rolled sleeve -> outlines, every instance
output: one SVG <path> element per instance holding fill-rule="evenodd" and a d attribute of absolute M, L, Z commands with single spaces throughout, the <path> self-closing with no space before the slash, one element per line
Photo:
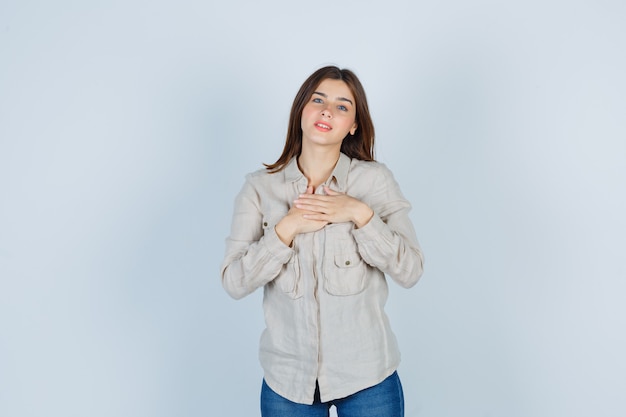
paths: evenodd
<path fill-rule="evenodd" d="M 390 171 L 383 167 L 377 187 L 381 192 L 377 194 L 381 197 L 379 202 L 375 199 L 371 204 L 375 213 L 371 220 L 364 226 L 352 231 L 354 238 L 358 244 L 359 252 L 364 261 L 370 265 L 381 270 L 402 286 L 408 288 L 416 284 L 423 273 L 423 255 L 411 221 L 408 215 L 411 206 L 403 197 Z"/>
<path fill-rule="evenodd" d="M 277 277 L 283 267 L 294 255 L 294 251 L 283 243 L 276 234 L 273 226 L 263 229 L 262 224 L 262 216 L 260 212 L 258 203 L 254 198 L 257 194 L 249 182 L 247 182 L 238 196 L 236 201 L 230 236 L 226 241 L 226 254 L 221 269 L 222 285 L 230 296 L 236 299 L 244 297 Z"/>

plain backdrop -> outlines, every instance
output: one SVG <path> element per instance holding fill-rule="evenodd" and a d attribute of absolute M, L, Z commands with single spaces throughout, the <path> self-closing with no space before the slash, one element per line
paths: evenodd
<path fill-rule="evenodd" d="M 417 286 L 407 291 L 393 284 L 387 308 L 404 357 L 399 371 L 405 388 L 407 417 L 623 417 L 626 413 L 626 304 L 626 220 L 626 3 L 620 0 L 438 1 L 335 1 L 331 2 L 261 1 L 59 1 L 1 0 L 0 5 L 0 417 L 101 417 L 256 416 L 262 373 L 256 357 L 262 325 L 261 290 L 240 301 L 231 300 L 222 289 L 219 275 L 234 199 L 247 173 L 276 160 L 282 150 L 291 101 L 306 76 L 327 63 L 354 69 L 365 86 L 377 131 L 376 158 L 391 168 L 413 208 L 411 215 L 426 256 L 425 274 Z"/>

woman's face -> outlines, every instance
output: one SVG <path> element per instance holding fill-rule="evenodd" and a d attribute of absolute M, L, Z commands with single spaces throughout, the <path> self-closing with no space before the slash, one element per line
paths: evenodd
<path fill-rule="evenodd" d="M 357 128 L 355 100 L 348 86 L 344 81 L 332 79 L 325 79 L 318 86 L 303 109 L 301 120 L 301 126 L 303 134 L 303 147 L 306 144 L 322 146 L 341 147 L 342 141 L 348 133 L 354 134 Z"/>

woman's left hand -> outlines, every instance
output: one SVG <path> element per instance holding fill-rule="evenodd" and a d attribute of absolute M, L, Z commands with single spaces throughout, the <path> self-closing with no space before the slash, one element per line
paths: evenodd
<path fill-rule="evenodd" d="M 324 186 L 326 195 L 308 194 L 301 194 L 298 199 L 294 201 L 296 207 L 314 213 L 305 215 L 304 217 L 311 220 L 320 220 L 332 223 L 338 223 L 351 221 L 359 228 L 367 224 L 374 214 L 373 210 L 366 204 L 361 201 L 346 194 L 340 193 Z"/>

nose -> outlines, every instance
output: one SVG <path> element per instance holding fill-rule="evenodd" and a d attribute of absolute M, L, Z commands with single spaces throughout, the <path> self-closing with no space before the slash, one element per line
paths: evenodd
<path fill-rule="evenodd" d="M 324 109 L 321 114 L 324 117 L 326 117 L 330 119 L 333 117 L 332 114 L 329 109 Z"/>

